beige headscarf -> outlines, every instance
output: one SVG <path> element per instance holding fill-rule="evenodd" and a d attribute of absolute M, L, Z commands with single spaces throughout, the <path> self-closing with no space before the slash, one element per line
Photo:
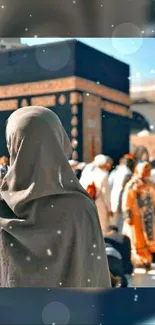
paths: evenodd
<path fill-rule="evenodd" d="M 10 287 L 32 286 L 69 287 L 101 287 L 108 288 L 110 283 L 104 244 L 95 205 L 79 183 L 68 162 L 71 152 L 70 141 L 57 116 L 51 110 L 41 107 L 24 107 L 14 112 L 10 117 L 7 124 L 6 133 L 7 143 L 10 156 L 10 168 L 3 181 L 1 195 L 14 215 L 10 214 L 3 216 L 4 212 L 0 205 L 0 226 L 2 227 L 0 248 L 1 268 L 1 286 Z"/>
<path fill-rule="evenodd" d="M 7 124 L 6 133 L 8 148 L 10 155 L 10 167 L 9 172 L 5 178 L 2 189 L 1 194 L 4 199 L 17 216 L 24 217 L 26 218 L 24 207 L 33 200 L 49 195 L 68 194 L 76 191 L 84 193 L 85 196 L 87 194 L 80 185 L 75 175 L 69 165 L 68 159 L 71 154 L 71 147 L 70 142 L 66 133 L 62 126 L 60 121 L 56 115 L 48 109 L 40 107 L 25 107 L 14 112 L 10 117 Z"/>

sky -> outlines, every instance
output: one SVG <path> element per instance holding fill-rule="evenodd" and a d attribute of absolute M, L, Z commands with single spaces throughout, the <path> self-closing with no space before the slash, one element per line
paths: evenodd
<path fill-rule="evenodd" d="M 76 38 L 80 41 L 98 50 L 114 57 L 130 65 L 130 74 L 131 86 L 139 86 L 143 83 L 151 80 L 155 80 L 155 38 L 146 38 L 140 37 L 142 38 Z M 23 44 L 27 44 L 31 46 L 33 45 L 50 43 L 63 40 L 67 40 L 69 38 L 39 38 L 22 38 L 21 40 Z"/>

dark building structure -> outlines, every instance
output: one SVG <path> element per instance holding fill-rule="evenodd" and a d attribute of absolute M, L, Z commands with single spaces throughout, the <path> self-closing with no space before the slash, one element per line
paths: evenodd
<path fill-rule="evenodd" d="M 53 110 L 60 118 L 72 142 L 73 154 L 73 158 L 88 162 L 92 159 L 94 155 L 102 152 L 113 157 L 116 162 L 125 153 L 129 151 L 129 131 L 131 118 L 129 92 L 129 66 L 78 41 L 74 40 L 71 40 L 62 42 L 30 47 L 22 49 L 7 51 L 0 54 L 0 130 L 1 134 L 0 139 L 0 155 L 6 154 L 5 136 L 5 124 L 7 119 L 12 112 L 20 107 L 30 105 L 45 106 Z"/>

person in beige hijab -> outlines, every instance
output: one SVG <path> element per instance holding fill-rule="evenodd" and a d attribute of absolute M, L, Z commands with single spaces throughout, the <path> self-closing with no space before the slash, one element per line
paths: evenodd
<path fill-rule="evenodd" d="M 95 205 L 80 185 L 68 162 L 71 155 L 71 146 L 67 135 L 58 117 L 50 110 L 43 107 L 24 107 L 14 112 L 8 119 L 6 130 L 6 137 L 8 149 L 10 156 L 10 167 L 3 181 L 1 189 L 0 214 L 0 287 L 61 287 L 84 288 L 111 288 L 104 242 Z"/>

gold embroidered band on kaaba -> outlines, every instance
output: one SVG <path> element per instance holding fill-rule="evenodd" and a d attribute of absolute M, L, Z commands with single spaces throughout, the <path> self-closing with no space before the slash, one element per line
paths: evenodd
<path fill-rule="evenodd" d="M 70 92 L 70 105 L 76 104 L 82 102 L 82 95 L 78 91 L 94 95 L 102 98 L 107 101 L 112 101 L 117 104 L 109 103 L 102 107 L 116 114 L 127 116 L 129 115 L 128 108 L 131 104 L 130 100 L 129 95 L 119 91 L 112 89 L 100 84 L 95 83 L 95 82 L 77 77 L 68 77 L 64 78 L 61 78 L 50 80 L 33 82 L 18 84 L 0 86 L 0 110 L 14 110 L 18 108 L 18 97 L 34 96 L 30 98 L 31 102 L 31 105 L 37 105 L 51 107 L 56 105 L 56 96 L 53 94 L 66 92 Z M 65 104 L 65 99 L 61 93 L 60 97 L 59 102 L 62 106 L 64 102 Z M 22 100 L 26 102 L 26 98 Z"/>

